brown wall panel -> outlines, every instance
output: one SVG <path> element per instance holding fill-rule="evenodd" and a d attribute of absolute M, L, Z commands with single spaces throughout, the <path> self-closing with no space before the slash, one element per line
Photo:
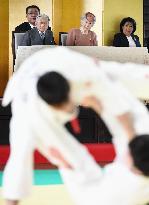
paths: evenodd
<path fill-rule="evenodd" d="M 8 80 L 9 70 L 9 1 L 7 0 L 1 0 L 0 3 L 0 17 L 1 21 L 0 26 L 0 97 L 2 97 L 4 89 Z"/>

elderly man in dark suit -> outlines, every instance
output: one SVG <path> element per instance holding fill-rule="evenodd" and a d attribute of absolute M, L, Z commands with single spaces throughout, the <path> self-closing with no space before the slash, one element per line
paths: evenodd
<path fill-rule="evenodd" d="M 36 27 L 26 32 L 24 36 L 22 41 L 21 46 L 25 46 L 40 45 L 54 45 L 53 31 L 48 30 L 49 21 L 49 17 L 47 15 L 43 14 L 42 15 L 38 15 L 36 18 L 36 22 L 35 23 Z"/>

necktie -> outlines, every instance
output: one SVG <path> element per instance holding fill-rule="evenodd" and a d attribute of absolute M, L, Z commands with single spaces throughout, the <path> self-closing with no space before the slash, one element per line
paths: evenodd
<path fill-rule="evenodd" d="M 42 41 L 45 37 L 45 35 L 42 31 L 40 34 Z"/>

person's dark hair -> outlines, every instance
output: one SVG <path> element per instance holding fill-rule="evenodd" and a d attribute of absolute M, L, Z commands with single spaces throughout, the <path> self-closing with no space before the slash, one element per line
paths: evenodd
<path fill-rule="evenodd" d="M 69 97 L 70 87 L 68 81 L 60 74 L 56 72 L 52 71 L 53 72 L 48 72 L 43 75 L 38 79 L 37 86 L 37 90 L 40 97 L 46 102 L 51 105 L 60 105 L 63 103 L 68 101 Z"/>
<path fill-rule="evenodd" d="M 133 26 L 133 32 L 132 32 L 133 34 L 136 30 L 136 22 L 133 18 L 129 17 L 125 18 L 124 17 L 120 23 L 120 32 L 123 33 L 123 28 L 122 28 L 125 24 L 126 22 L 130 22 Z"/>
<path fill-rule="evenodd" d="M 27 14 L 29 9 L 34 8 L 36 8 L 39 12 L 40 15 L 40 10 L 38 6 L 34 5 L 30 5 L 32 6 L 28 6 L 26 9 L 26 14 Z"/>
<path fill-rule="evenodd" d="M 149 135 L 140 135 L 136 137 L 131 141 L 130 140 L 129 146 L 130 152 L 133 159 L 134 166 L 142 172 L 143 174 L 144 175 L 149 177 Z"/>

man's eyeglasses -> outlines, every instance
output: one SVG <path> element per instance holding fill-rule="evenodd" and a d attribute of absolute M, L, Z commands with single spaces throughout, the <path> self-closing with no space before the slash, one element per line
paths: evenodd
<path fill-rule="evenodd" d="M 40 13 L 36 12 L 30 12 L 32 13 L 27 13 L 27 15 L 36 15 L 36 16 Z"/>

